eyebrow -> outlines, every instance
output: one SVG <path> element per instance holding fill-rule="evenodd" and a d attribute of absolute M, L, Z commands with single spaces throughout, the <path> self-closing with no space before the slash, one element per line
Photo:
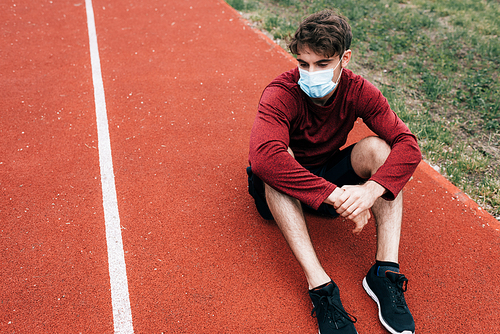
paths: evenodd
<path fill-rule="evenodd" d="M 334 60 L 335 59 L 329 58 L 325 58 L 327 59 L 321 59 L 315 62 L 314 63 L 316 64 L 326 62 L 330 62 Z M 296 58 L 298 62 L 307 63 L 307 62 L 301 59 Z"/>

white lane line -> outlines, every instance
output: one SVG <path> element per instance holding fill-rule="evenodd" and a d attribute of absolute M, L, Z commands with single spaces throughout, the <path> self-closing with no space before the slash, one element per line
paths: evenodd
<path fill-rule="evenodd" d="M 98 144 L 103 200 L 108 257 L 112 304 L 115 333 L 134 333 L 133 327 L 124 254 L 120 226 L 120 222 L 114 176 L 107 116 L 104 91 L 96 33 L 93 9 L 91 0 L 85 0 L 86 7 L 92 72 L 98 134 Z"/>

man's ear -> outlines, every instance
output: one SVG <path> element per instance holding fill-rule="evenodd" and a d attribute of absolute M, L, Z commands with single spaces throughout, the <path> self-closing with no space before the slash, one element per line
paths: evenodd
<path fill-rule="evenodd" d="M 347 66 L 351 59 L 352 53 L 353 52 L 349 49 L 345 51 L 342 60 L 342 66 L 343 68 L 347 67 Z"/>

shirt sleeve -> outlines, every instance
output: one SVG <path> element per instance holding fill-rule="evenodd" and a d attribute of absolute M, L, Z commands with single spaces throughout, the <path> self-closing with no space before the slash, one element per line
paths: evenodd
<path fill-rule="evenodd" d="M 282 87 L 276 87 L 270 86 L 264 91 L 259 104 L 258 112 L 255 119 L 250 138 L 249 160 L 252 168 L 252 172 L 269 185 L 280 192 L 295 198 L 317 210 L 323 200 L 337 187 L 331 183 L 311 173 L 297 162 L 287 151 L 290 143 L 290 129 L 293 118 L 297 116 L 299 107 L 297 98 L 289 91 Z"/>
<path fill-rule="evenodd" d="M 416 137 L 412 134 L 408 128 L 390 107 L 386 99 L 379 90 L 370 83 L 365 80 L 360 96 L 359 103 L 363 106 L 360 116 L 366 125 L 376 134 L 390 145 L 391 151 L 385 162 L 370 179 L 382 185 L 388 191 L 383 197 L 388 200 L 393 200 L 403 188 L 414 172 L 422 158 Z"/>

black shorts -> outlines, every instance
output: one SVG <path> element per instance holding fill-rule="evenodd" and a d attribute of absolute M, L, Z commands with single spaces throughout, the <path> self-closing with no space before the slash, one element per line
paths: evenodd
<path fill-rule="evenodd" d="M 313 174 L 323 178 L 332 183 L 340 187 L 346 185 L 356 185 L 364 183 L 366 180 L 358 176 L 353 170 L 350 157 L 354 144 L 335 154 L 324 166 L 312 168 L 306 167 Z M 252 173 L 251 167 L 247 167 L 246 171 L 248 175 L 249 191 L 250 195 L 254 198 L 257 209 L 260 215 L 267 220 L 272 220 L 273 218 L 266 201 L 264 184 L 262 180 Z M 304 204 L 303 205 L 304 208 L 319 214 L 334 217 L 338 215 L 333 206 L 323 203 L 319 207 L 317 211 Z"/>

